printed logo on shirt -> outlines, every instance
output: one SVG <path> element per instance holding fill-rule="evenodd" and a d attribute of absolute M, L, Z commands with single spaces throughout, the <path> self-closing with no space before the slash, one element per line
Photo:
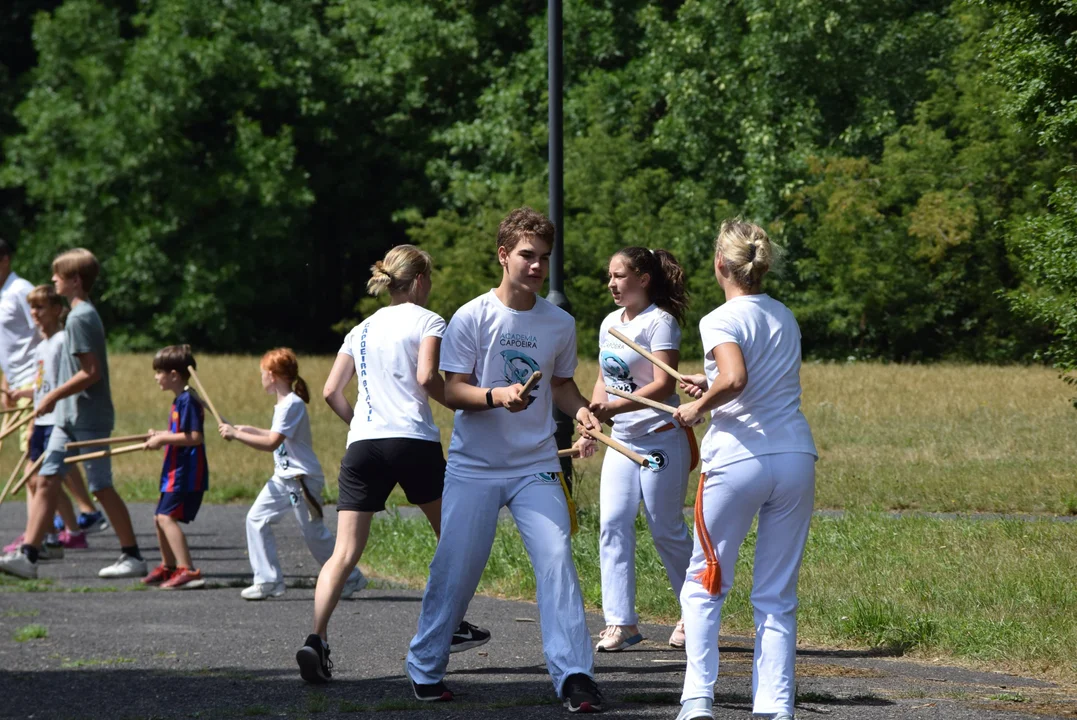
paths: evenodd
<path fill-rule="evenodd" d="M 537 336 L 520 333 L 502 332 L 499 338 L 499 345 L 505 347 L 530 348 L 538 348 Z"/>
<path fill-rule="evenodd" d="M 600 355 L 600 364 L 603 374 L 608 381 L 608 385 L 627 392 L 634 392 L 638 387 L 633 381 L 628 365 L 616 354 L 604 351 Z"/>
<path fill-rule="evenodd" d="M 653 459 L 657 466 L 654 470 L 657 472 L 663 471 L 668 465 L 669 459 L 665 452 L 658 450 L 648 453 L 648 456 Z"/>
<path fill-rule="evenodd" d="M 368 383 L 367 362 L 367 335 L 371 323 L 367 323 L 363 328 L 360 339 L 359 381 L 362 387 L 366 402 L 367 409 L 366 420 L 369 423 L 373 421 L 373 407 L 371 401 Z"/>
<path fill-rule="evenodd" d="M 288 458 L 288 454 L 284 443 L 282 442 L 275 452 L 276 466 L 282 470 L 287 470 L 290 466 Z"/>
<path fill-rule="evenodd" d="M 505 362 L 503 370 L 506 383 L 510 386 L 516 384 L 524 384 L 532 374 L 540 369 L 539 365 L 534 359 L 523 353 L 512 349 L 500 352 Z M 528 407 L 536 400 L 535 395 L 530 395 L 528 403 Z M 541 383 L 536 383 L 535 390 L 539 387 Z"/>

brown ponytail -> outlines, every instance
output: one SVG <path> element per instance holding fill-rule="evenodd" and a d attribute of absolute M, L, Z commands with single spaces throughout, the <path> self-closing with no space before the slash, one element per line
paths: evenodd
<path fill-rule="evenodd" d="M 654 304 L 674 317 L 679 324 L 684 325 L 684 317 L 688 307 L 689 298 L 685 285 L 685 273 L 674 255 L 665 249 L 652 250 L 637 246 L 631 246 L 621 250 L 615 254 L 624 258 L 632 271 L 637 275 L 648 274 L 650 278 L 650 283 L 647 289 L 649 300 Z"/>
<path fill-rule="evenodd" d="M 308 385 L 302 377 L 297 375 L 295 380 L 294 391 L 304 402 L 309 404 L 310 400 L 310 395 Z"/>
<path fill-rule="evenodd" d="M 289 348 L 282 347 L 267 351 L 260 362 L 262 368 L 288 381 L 290 386 L 294 385 L 293 390 L 305 403 L 309 403 L 310 397 L 308 385 L 298 374 L 298 361 L 294 352 Z"/>

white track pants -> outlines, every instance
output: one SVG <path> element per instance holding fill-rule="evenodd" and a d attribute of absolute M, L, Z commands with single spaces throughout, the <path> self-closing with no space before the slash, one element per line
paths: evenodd
<path fill-rule="evenodd" d="M 555 688 L 560 697 L 564 678 L 575 673 L 593 674 L 593 655 L 577 573 L 572 559 L 567 501 L 556 475 L 550 483 L 543 474 L 511 479 L 462 478 L 446 474 L 442 504 L 441 535 L 431 565 L 416 634 L 411 642 L 406 664 L 410 677 L 419 684 L 432 684 L 442 680 L 446 672 L 453 631 L 458 627 L 486 566 L 495 536 L 500 508 L 506 505 L 511 511 L 534 569 L 545 659 Z"/>
<path fill-rule="evenodd" d="M 679 596 L 692 553 L 692 540 L 684 516 L 684 505 L 689 477 L 690 445 L 683 429 L 677 428 L 663 433 L 652 433 L 634 440 L 621 442 L 636 452 L 647 456 L 659 453 L 664 463 L 659 471 L 641 467 L 619 453 L 607 449 L 603 460 L 600 491 L 600 557 L 603 610 L 607 625 L 633 625 L 639 622 L 635 607 L 636 584 L 635 563 L 636 538 L 635 522 L 642 498 L 645 515 L 657 550 L 666 570 L 673 592 Z"/>
<path fill-rule="evenodd" d="M 721 574 L 721 593 L 712 597 L 694 576 L 706 566 L 697 532 L 691 564 L 680 596 L 686 635 L 687 669 L 681 702 L 694 698 L 712 698 L 719 667 L 718 640 L 722 605 L 732 585 L 739 551 L 757 511 L 759 518 L 751 599 L 754 608 L 755 642 L 753 673 L 753 713 L 761 714 L 794 712 L 797 587 L 798 576 L 813 509 L 815 472 L 813 455 L 801 453 L 786 453 L 760 456 L 724 466 L 706 478 L 703 499 L 705 525 L 719 559 Z"/>
<path fill-rule="evenodd" d="M 256 583 L 278 583 L 283 580 L 272 525 L 288 515 L 294 516 L 299 525 L 305 542 L 312 555 L 321 567 L 331 557 L 335 544 L 334 537 L 320 518 L 312 520 L 298 479 L 282 479 L 275 476 L 268 481 L 255 500 L 246 517 L 246 529 L 249 557 Z M 321 494 L 321 484 L 307 479 L 308 488 L 316 498 Z M 352 581 L 359 572 L 357 567 L 348 578 Z"/>

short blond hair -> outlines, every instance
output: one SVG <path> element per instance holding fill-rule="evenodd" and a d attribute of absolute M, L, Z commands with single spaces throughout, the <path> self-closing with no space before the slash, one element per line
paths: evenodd
<path fill-rule="evenodd" d="M 100 271 L 100 263 L 90 250 L 82 248 L 77 248 L 62 253 L 55 258 L 52 264 L 52 269 L 54 273 L 66 278 L 76 275 L 80 278 L 83 290 L 87 293 L 91 291 Z"/>
<path fill-rule="evenodd" d="M 776 259 L 777 249 L 764 229 L 758 225 L 736 218 L 723 221 L 715 241 L 715 253 L 721 252 L 734 279 L 740 285 L 750 288 L 758 286 L 764 276 L 771 268 Z"/>
<path fill-rule="evenodd" d="M 376 262 L 371 268 L 372 275 L 367 284 L 367 290 L 370 295 L 376 296 L 386 292 L 408 292 L 419 276 L 430 274 L 432 270 L 432 258 L 428 253 L 410 244 L 395 246 L 385 255 L 384 259 Z"/>

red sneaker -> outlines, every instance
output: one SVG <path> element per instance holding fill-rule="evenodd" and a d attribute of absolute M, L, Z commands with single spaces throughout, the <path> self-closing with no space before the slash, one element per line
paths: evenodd
<path fill-rule="evenodd" d="M 142 583 L 149 585 L 157 584 L 165 582 L 171 579 L 176 572 L 176 569 L 170 569 L 162 564 L 153 569 L 146 577 L 142 578 Z"/>
<path fill-rule="evenodd" d="M 169 590 L 176 589 L 194 589 L 204 587 L 205 581 L 200 570 L 193 570 L 183 567 L 179 567 L 167 581 L 161 584 L 160 588 Z"/>
<path fill-rule="evenodd" d="M 58 537 L 61 545 L 66 549 L 88 549 L 89 546 L 84 533 L 80 532 L 76 534 L 66 530 L 60 532 Z"/>

